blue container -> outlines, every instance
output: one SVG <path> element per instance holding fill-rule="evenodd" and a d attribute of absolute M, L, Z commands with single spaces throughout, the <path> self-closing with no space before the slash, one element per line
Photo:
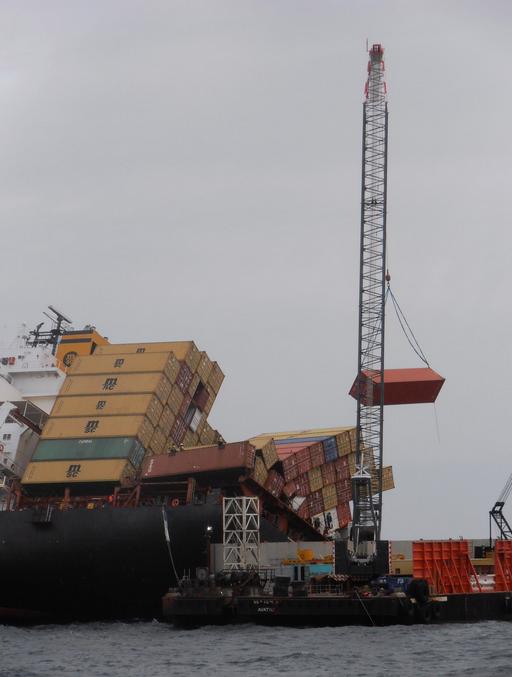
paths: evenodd
<path fill-rule="evenodd" d="M 338 451 L 336 446 L 332 449 L 326 450 L 324 451 L 325 455 L 325 461 L 328 462 L 336 460 L 338 457 Z"/>

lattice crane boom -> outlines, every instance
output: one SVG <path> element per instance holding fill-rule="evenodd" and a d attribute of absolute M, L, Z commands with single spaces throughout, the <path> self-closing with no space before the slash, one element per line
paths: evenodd
<path fill-rule="evenodd" d="M 357 383 L 357 414 L 356 473 L 352 479 L 352 487 L 354 511 L 352 536 L 351 559 L 356 562 L 369 562 L 375 557 L 376 541 L 380 539 L 382 512 L 383 411 L 384 395 L 384 328 L 386 242 L 387 151 L 388 117 L 384 59 L 384 50 L 381 45 L 373 45 L 369 52 L 370 57 L 363 109 L 363 132 L 360 265 L 358 372 Z M 373 383 L 376 377 L 382 385 L 374 396 Z M 364 378 L 364 372 L 371 374 L 374 378 Z"/>

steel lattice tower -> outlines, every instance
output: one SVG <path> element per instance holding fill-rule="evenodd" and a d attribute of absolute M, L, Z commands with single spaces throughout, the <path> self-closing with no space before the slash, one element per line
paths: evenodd
<path fill-rule="evenodd" d="M 384 50 L 380 45 L 373 45 L 369 53 L 368 78 L 365 91 L 366 99 L 363 108 L 363 128 L 360 273 L 359 316 L 359 349 L 358 354 L 356 472 L 352 480 L 354 509 L 353 534 L 354 559 L 359 561 L 373 558 L 374 541 L 380 539 L 382 511 L 383 411 L 384 387 L 374 389 L 374 378 L 383 384 L 384 359 L 384 329 L 386 229 L 387 141 L 388 123 L 387 98 L 385 81 Z"/>

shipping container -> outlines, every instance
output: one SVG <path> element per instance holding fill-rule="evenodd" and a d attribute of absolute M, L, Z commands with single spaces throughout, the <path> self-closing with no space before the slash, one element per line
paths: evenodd
<path fill-rule="evenodd" d="M 164 405 L 166 400 L 165 394 L 170 383 L 166 377 L 159 372 L 151 373 L 120 374 L 68 376 L 64 381 L 59 394 L 60 397 L 90 395 L 155 393 Z"/>
<path fill-rule="evenodd" d="M 186 414 L 190 407 L 191 403 L 191 397 L 187 394 L 186 394 L 183 399 L 179 410 L 177 416 L 183 419 L 185 419 Z"/>
<path fill-rule="evenodd" d="M 303 502 L 298 508 L 296 511 L 298 516 L 302 518 L 304 520 L 309 520 L 310 518 L 309 507 L 308 502 L 306 498 L 304 498 Z"/>
<path fill-rule="evenodd" d="M 325 510 L 329 510 L 335 508 L 338 503 L 337 489 L 335 484 L 330 484 L 322 489 L 322 492 Z"/>
<path fill-rule="evenodd" d="M 55 439 L 63 439 L 121 437 L 137 437 L 146 448 L 153 433 L 154 427 L 146 416 L 97 416 L 97 417 L 55 418 L 49 418 L 40 436 L 40 440 Z"/>
<path fill-rule="evenodd" d="M 32 461 L 90 460 L 123 459 L 128 459 L 136 469 L 140 467 L 146 452 L 140 441 L 135 438 L 121 437 L 117 438 L 74 439 L 54 440 L 41 440 L 35 450 Z"/>
<path fill-rule="evenodd" d="M 318 490 L 313 492 L 309 494 L 307 498 L 309 511 L 310 515 L 314 516 L 320 513 L 324 512 L 324 507 L 322 491 Z"/>
<path fill-rule="evenodd" d="M 435 402 L 444 383 L 445 379 L 428 367 L 423 368 L 405 369 L 384 369 L 384 405 L 414 404 Z M 374 372 L 364 369 L 362 385 L 362 403 L 366 406 L 378 405 L 380 401 L 380 387 L 381 379 L 380 372 Z M 350 391 L 350 395 L 357 399 L 357 377 Z"/>
<path fill-rule="evenodd" d="M 135 468 L 125 459 L 114 459 L 110 460 L 95 460 L 65 461 L 52 461 L 30 462 L 22 480 L 22 484 L 39 484 L 46 483 L 63 484 L 93 482 L 116 482 L 122 484 L 135 476 Z"/>
<path fill-rule="evenodd" d="M 275 445 L 273 440 L 271 440 L 261 448 L 262 456 L 266 466 L 270 470 L 279 460 Z"/>
<path fill-rule="evenodd" d="M 190 423 L 190 429 L 192 433 L 196 433 L 198 429 L 200 422 L 202 418 L 203 414 L 200 409 L 196 408 L 194 414 Z"/>
<path fill-rule="evenodd" d="M 150 392 L 130 395 L 109 395 L 61 397 L 57 398 L 51 413 L 51 418 L 62 417 L 72 417 L 100 415 L 104 416 L 125 415 L 147 415 L 151 422 L 156 426 L 164 408 L 158 398 Z"/>
<path fill-rule="evenodd" d="M 213 444 L 215 440 L 215 432 L 207 421 L 205 421 L 202 431 L 200 435 L 200 443 L 207 446 Z"/>
<path fill-rule="evenodd" d="M 306 497 L 310 493 L 309 476 L 307 472 L 297 476 L 294 480 L 297 495 L 299 496 Z"/>
<path fill-rule="evenodd" d="M 193 378 L 193 374 L 190 369 L 186 363 L 182 363 L 176 381 L 176 383 L 184 395 L 188 395 L 188 390 Z"/>
<path fill-rule="evenodd" d="M 190 429 L 186 432 L 183 442 L 184 447 L 186 448 L 190 447 L 194 447 L 197 445 L 198 441 L 198 435 Z"/>
<path fill-rule="evenodd" d="M 382 487 L 383 491 L 390 490 L 395 488 L 393 473 L 393 469 L 392 466 L 387 466 L 382 468 Z"/>
<path fill-rule="evenodd" d="M 337 510 L 339 528 L 341 528 L 349 523 L 352 519 L 350 505 L 346 502 L 342 504 L 338 503 Z"/>
<path fill-rule="evenodd" d="M 158 353 L 130 354 L 121 356 L 117 355 L 101 355 L 79 356 L 75 358 L 68 372 L 69 375 L 86 375 L 120 373 L 136 373 L 165 372 L 169 363 L 177 364 L 177 358 L 170 352 Z M 172 373 L 171 367 L 168 373 Z"/>
<path fill-rule="evenodd" d="M 200 352 L 200 358 L 197 367 L 196 371 L 202 383 L 205 384 L 207 383 L 211 373 L 213 367 L 212 363 L 205 352 Z"/>
<path fill-rule="evenodd" d="M 308 471 L 309 483 L 311 492 L 317 491 L 323 487 L 323 483 L 322 472 L 320 467 L 316 467 Z"/>
<path fill-rule="evenodd" d="M 195 396 L 197 389 L 199 386 L 201 382 L 199 375 L 197 373 L 193 375 L 191 382 L 188 388 L 188 394 L 189 394 L 191 398 Z"/>
<path fill-rule="evenodd" d="M 174 413 L 167 404 L 163 409 L 161 416 L 158 422 L 158 426 L 162 431 L 166 438 L 170 436 L 172 427 L 176 418 Z"/>
<path fill-rule="evenodd" d="M 155 455 L 159 455 L 165 453 L 166 449 L 166 445 L 168 437 L 163 432 L 160 427 L 157 426 L 154 431 L 149 444 L 148 449 L 149 454 Z"/>
<path fill-rule="evenodd" d="M 323 482 L 323 486 L 327 486 L 336 482 L 337 474 L 336 472 L 335 461 L 330 461 L 321 466 L 322 476 Z"/>
<path fill-rule="evenodd" d="M 206 387 L 201 383 L 196 390 L 193 397 L 193 400 L 202 411 L 204 411 L 210 395 L 210 393 Z"/>
<path fill-rule="evenodd" d="M 183 342 L 166 342 L 144 343 L 113 344 L 98 346 L 95 352 L 96 355 L 110 355 L 133 354 L 172 352 L 176 357 L 180 361 L 185 359 L 193 343 L 192 341 L 185 341 Z"/>
<path fill-rule="evenodd" d="M 217 362 L 212 362 L 212 368 L 209 375 L 207 382 L 210 387 L 215 395 L 217 395 L 224 379 L 224 375 Z"/>
<path fill-rule="evenodd" d="M 307 472 L 312 469 L 312 463 L 309 448 L 305 448 L 297 451 L 295 455 L 296 455 L 299 473 L 302 474 Z"/>
<path fill-rule="evenodd" d="M 207 474 L 211 475 L 217 471 L 225 471 L 233 469 L 235 480 L 238 484 L 238 478 L 252 470 L 255 462 L 255 449 L 247 442 L 238 442 L 236 443 L 228 443 L 223 449 L 219 449 L 217 445 L 206 447 L 200 447 L 182 452 L 160 456 L 146 458 L 142 470 L 142 477 L 148 479 L 166 477 L 174 477 L 205 476 L 204 482 L 208 487 L 210 480 Z"/>
<path fill-rule="evenodd" d="M 277 498 L 279 498 L 283 489 L 285 483 L 283 477 L 275 470 L 273 469 L 269 471 L 267 479 L 264 485 L 264 488 Z"/>
<path fill-rule="evenodd" d="M 209 414 L 212 408 L 216 398 L 216 395 L 212 389 L 211 386 L 207 385 L 205 387 L 207 390 L 209 394 L 207 399 L 205 403 L 204 410 L 207 414 Z"/>
<path fill-rule="evenodd" d="M 180 409 L 182 403 L 185 396 L 177 384 L 174 384 L 168 399 L 167 402 L 173 414 L 177 415 Z"/>
<path fill-rule="evenodd" d="M 268 471 L 266 467 L 262 458 L 258 456 L 255 460 L 254 467 L 252 475 L 256 482 L 262 486 L 264 486 L 267 480 L 268 476 Z"/>
<path fill-rule="evenodd" d="M 338 457 L 345 456 L 350 454 L 352 450 L 351 441 L 351 437 L 349 431 L 343 431 L 336 436 L 336 441 L 338 452 Z M 355 431 L 355 427 L 353 430 Z"/>
<path fill-rule="evenodd" d="M 337 445 L 335 437 L 325 439 L 322 443 L 326 462 L 333 461 L 338 458 L 338 452 Z"/>
<path fill-rule="evenodd" d="M 292 454 L 286 458 L 282 459 L 284 475 L 286 482 L 290 482 L 296 478 L 299 474 L 298 465 L 297 461 L 296 456 Z"/>
<path fill-rule="evenodd" d="M 283 493 L 290 499 L 294 497 L 296 493 L 295 483 L 292 481 L 290 481 L 284 485 L 283 489 Z"/>
<path fill-rule="evenodd" d="M 309 450 L 311 459 L 311 464 L 314 469 L 322 465 L 325 461 L 325 457 L 322 442 L 316 442 L 309 446 Z"/>
<path fill-rule="evenodd" d="M 177 417 L 175 421 L 171 430 L 171 436 L 175 444 L 178 445 L 182 444 L 183 441 L 188 428 L 187 424 L 185 422 L 181 417 Z"/>

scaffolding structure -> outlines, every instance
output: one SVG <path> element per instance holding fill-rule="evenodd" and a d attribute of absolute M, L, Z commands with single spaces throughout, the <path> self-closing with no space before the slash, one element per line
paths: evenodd
<path fill-rule="evenodd" d="M 375 555 L 375 542 L 380 539 L 382 512 L 382 478 L 383 456 L 382 449 L 384 386 L 384 327 L 386 238 L 387 148 L 388 118 L 384 60 L 384 50 L 381 45 L 373 45 L 369 52 L 370 57 L 363 110 L 361 226 L 359 314 L 359 334 L 357 398 L 356 472 L 352 479 L 352 489 L 354 506 L 352 559 L 357 562 L 371 561 Z M 382 386 L 374 393 L 374 381 L 376 377 Z"/>
<path fill-rule="evenodd" d="M 229 498 L 223 497 L 223 569 L 228 570 L 259 570 L 260 564 L 260 512 L 259 497 L 245 497 Z"/>

